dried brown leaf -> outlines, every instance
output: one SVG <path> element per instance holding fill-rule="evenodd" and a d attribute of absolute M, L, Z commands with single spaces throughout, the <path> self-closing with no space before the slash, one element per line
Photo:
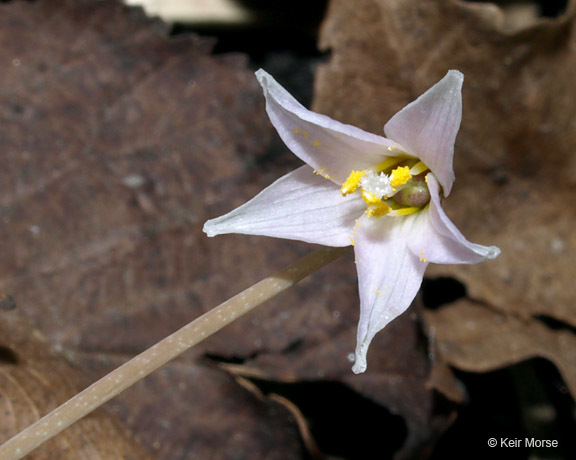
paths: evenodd
<path fill-rule="evenodd" d="M 238 194 L 239 185 L 245 184 L 247 196 L 263 184 L 250 185 L 249 172 L 256 158 L 264 154 L 271 131 L 266 119 L 261 93 L 242 56 L 209 57 L 210 41 L 193 37 L 168 39 L 166 26 L 114 1 L 47 1 L 0 3 L 0 61 L 6 63 L 0 78 L 0 117 L 3 166 L 0 170 L 0 238 L 3 242 L 0 266 L 2 291 L 14 297 L 19 306 L 11 315 L 41 330 L 51 345 L 61 350 L 94 379 L 269 272 L 292 259 L 294 250 L 259 251 L 255 256 L 251 240 L 239 247 L 233 238 L 209 243 L 200 228 L 204 220 L 240 203 L 245 197 Z M 188 355 L 186 364 L 174 364 L 125 394 L 111 406 L 149 449 L 164 458 L 186 457 L 213 458 L 301 458 L 302 445 L 289 412 L 277 403 L 252 397 L 227 374 L 194 362 L 201 349 Z M 220 273 L 221 267 L 239 261 L 248 265 L 241 277 L 232 272 Z M 254 348 L 254 338 L 246 339 L 243 331 L 237 335 L 237 349 Z M 42 405 L 35 417 L 47 412 Z"/>
<path fill-rule="evenodd" d="M 0 442 L 5 441 L 83 389 L 88 382 L 85 376 L 58 355 L 49 350 L 49 344 L 39 335 L 38 331 L 33 331 L 24 323 L 3 314 L 0 323 L 0 335 L 2 339 L 0 346 L 0 404 L 2 416 L 0 420 Z M 27 457 L 31 460 L 40 460 L 89 458 L 107 460 L 112 458 L 128 460 L 151 459 L 116 418 L 101 410 L 97 410 L 55 438 L 46 443 Z"/>
<path fill-rule="evenodd" d="M 483 372 L 511 365 L 535 357 L 545 358 L 554 362 L 560 371 L 572 394 L 576 394 L 576 366 L 576 335 L 570 330 L 553 330 L 538 320 L 521 318 L 488 309 L 467 300 L 463 300 L 436 311 L 427 311 L 425 316 L 430 327 L 434 332 L 438 345 L 439 351 L 449 364 L 468 371 Z"/>
<path fill-rule="evenodd" d="M 246 389 L 229 374 L 212 366 L 178 360 L 167 365 L 111 402 L 108 406 L 113 413 L 121 418 L 130 429 L 141 437 L 146 437 L 145 443 L 159 459 L 190 458 L 225 460 L 230 458 L 268 460 L 300 460 L 304 454 L 299 431 L 290 411 L 281 404 Z M 120 359 L 86 356 L 81 360 L 85 364 L 90 363 L 90 369 L 103 371 L 122 363 Z"/>
<path fill-rule="evenodd" d="M 435 412 L 435 388 L 451 399 L 460 403 L 465 397 L 443 362 L 435 362 L 430 359 L 428 345 L 417 314 L 403 315 L 388 327 L 385 332 L 378 335 L 371 346 L 369 372 L 357 376 L 350 372 L 351 363 L 348 358 L 356 336 L 357 293 L 352 294 L 337 286 L 334 269 L 350 270 L 351 259 L 334 263 L 325 279 L 320 280 L 319 286 L 330 286 L 329 291 L 319 298 L 302 286 L 298 290 L 303 297 L 315 300 L 318 305 L 343 305 L 337 311 L 337 323 L 329 327 L 316 321 L 317 331 L 297 331 L 289 321 L 285 326 L 285 334 L 291 334 L 295 341 L 294 345 L 280 353 L 272 351 L 262 351 L 243 365 L 229 368 L 231 372 L 249 377 L 291 383 L 319 381 L 343 383 L 374 404 L 386 408 L 393 414 L 401 417 L 403 424 L 393 429 L 405 433 L 397 439 L 387 441 L 388 446 L 396 444 L 403 447 L 395 453 L 395 458 L 413 458 L 442 433 L 452 421 L 451 417 Z M 340 412 L 342 416 L 333 421 L 339 427 L 363 427 L 363 436 L 357 442 L 365 445 L 356 450 L 373 446 L 372 430 L 384 429 L 393 430 L 390 420 L 365 420 L 361 414 Z M 346 401 L 338 401 L 342 408 L 346 407 Z M 442 372 L 447 372 L 441 380 L 437 374 Z M 386 447 L 380 445 L 380 449 L 391 454 Z M 311 393 L 308 397 L 312 399 L 320 397 Z M 335 411 L 344 410 L 334 406 Z M 324 336 L 331 333 L 332 337 Z M 323 278 L 322 272 L 318 277 Z"/>

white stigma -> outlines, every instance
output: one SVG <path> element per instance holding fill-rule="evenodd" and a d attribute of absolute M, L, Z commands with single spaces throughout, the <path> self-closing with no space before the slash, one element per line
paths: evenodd
<path fill-rule="evenodd" d="M 360 181 L 360 186 L 365 192 L 373 194 L 379 198 L 388 198 L 395 194 L 396 190 L 390 185 L 390 177 L 382 172 L 378 174 L 372 171 L 367 171 Z"/>

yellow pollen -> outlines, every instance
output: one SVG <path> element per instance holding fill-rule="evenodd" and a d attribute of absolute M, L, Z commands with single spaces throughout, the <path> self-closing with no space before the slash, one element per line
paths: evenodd
<path fill-rule="evenodd" d="M 351 237 L 349 237 L 350 241 L 352 246 L 355 246 L 355 240 Z"/>
<path fill-rule="evenodd" d="M 421 250 L 420 252 L 420 256 L 419 260 L 422 262 L 427 262 L 427 258 L 425 257 L 424 256 L 424 250 Z"/>
<path fill-rule="evenodd" d="M 366 170 L 361 171 L 352 171 L 346 180 L 343 184 L 341 188 L 341 192 L 343 196 L 350 194 L 355 192 L 359 186 L 362 178 L 365 174 Z"/>
<path fill-rule="evenodd" d="M 384 202 L 380 200 L 378 203 L 372 204 L 368 204 L 366 211 L 366 215 L 369 217 L 382 217 L 388 214 L 391 210 L 389 206 Z"/>
<path fill-rule="evenodd" d="M 296 134 L 300 134 L 305 138 L 303 139 L 308 139 L 309 135 L 309 133 L 308 131 L 299 129 L 295 127 L 294 129 L 294 133 Z"/>
<path fill-rule="evenodd" d="M 390 185 L 393 187 L 398 187 L 403 185 L 407 183 L 411 178 L 410 168 L 406 166 L 401 166 L 393 170 L 390 175 Z"/>
<path fill-rule="evenodd" d="M 317 175 L 319 175 L 325 178 L 326 179 L 330 179 L 331 177 L 329 174 L 325 173 L 326 169 L 327 168 L 322 168 L 321 170 L 317 171 L 318 170 L 313 170 L 313 173 Z"/>
<path fill-rule="evenodd" d="M 378 205 L 383 202 L 382 201 L 379 197 L 372 193 L 362 190 L 361 192 L 363 200 L 369 205 Z"/>

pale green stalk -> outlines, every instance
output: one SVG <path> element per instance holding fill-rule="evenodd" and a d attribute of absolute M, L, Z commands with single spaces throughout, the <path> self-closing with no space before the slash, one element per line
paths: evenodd
<path fill-rule="evenodd" d="M 211 310 L 124 364 L 87 388 L 0 446 L 0 460 L 15 460 L 21 458 L 77 421 L 171 360 L 261 304 L 274 297 L 325 265 L 339 257 L 346 248 L 321 248 L 280 271 L 276 274 L 266 278 Z"/>

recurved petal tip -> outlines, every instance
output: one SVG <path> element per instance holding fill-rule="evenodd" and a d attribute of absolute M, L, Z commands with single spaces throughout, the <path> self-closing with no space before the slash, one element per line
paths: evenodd
<path fill-rule="evenodd" d="M 214 225 L 213 224 L 213 220 L 206 221 L 203 227 L 203 232 L 209 237 L 213 237 L 218 235 L 219 234 L 215 229 Z"/>
<path fill-rule="evenodd" d="M 264 86 L 266 82 L 266 78 L 271 76 L 263 69 L 259 69 L 255 72 L 255 77 L 256 75 L 257 79 L 262 86 Z"/>
<path fill-rule="evenodd" d="M 356 374 L 360 374 L 365 372 L 367 368 L 366 353 L 359 353 L 357 350 L 355 358 L 355 362 L 352 368 L 352 371 Z"/>
<path fill-rule="evenodd" d="M 448 71 L 445 77 L 446 78 L 447 77 L 457 79 L 457 82 L 458 80 L 460 87 L 464 79 L 464 74 L 458 70 L 452 69 Z"/>
<path fill-rule="evenodd" d="M 486 258 L 489 259 L 494 259 L 499 256 L 501 252 L 500 248 L 499 248 L 495 246 L 491 246 L 487 248 Z"/>

